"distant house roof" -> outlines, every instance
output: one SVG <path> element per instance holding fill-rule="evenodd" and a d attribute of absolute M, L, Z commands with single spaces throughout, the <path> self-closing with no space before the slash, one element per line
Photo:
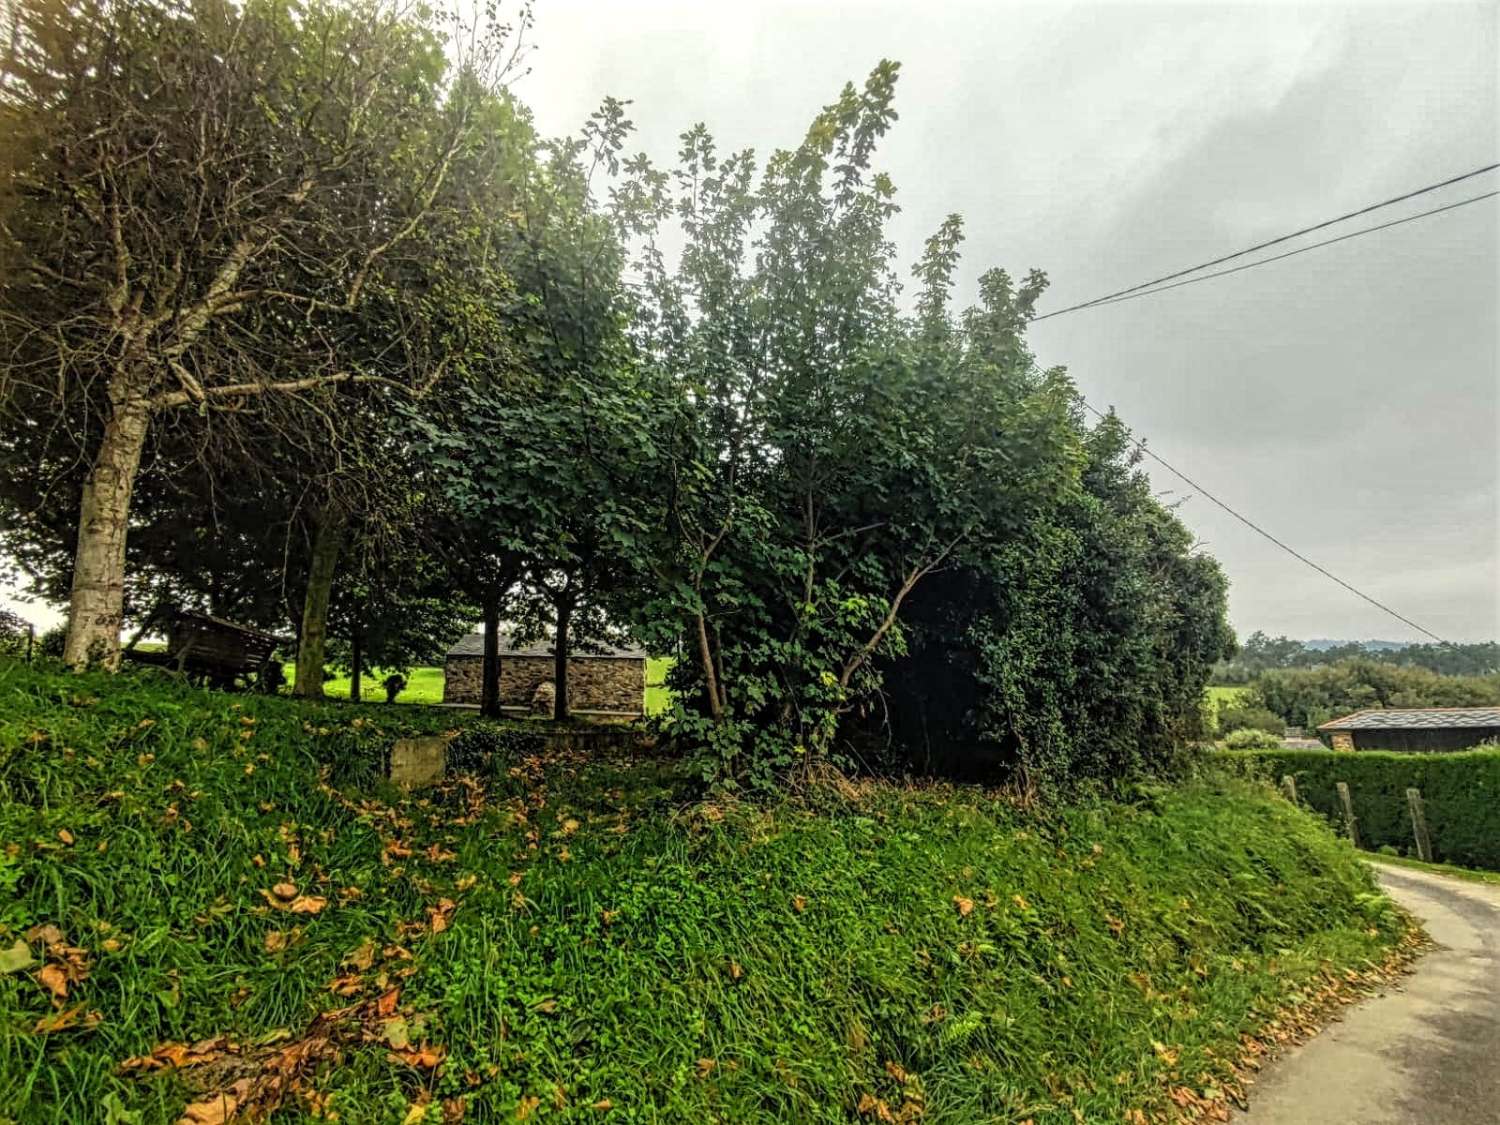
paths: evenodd
<path fill-rule="evenodd" d="M 1468 708 L 1380 709 L 1365 709 L 1318 726 L 1319 731 L 1346 730 L 1395 730 L 1471 728 L 1500 728 L 1500 707 L 1474 707 Z"/>
<path fill-rule="evenodd" d="M 639 647 L 575 643 L 570 648 L 569 658 L 626 659 L 643 660 L 647 658 L 647 652 Z M 505 657 L 551 657 L 555 655 L 552 645 L 545 642 L 517 646 L 511 643 L 510 634 L 502 633 L 500 640 L 500 656 Z M 477 657 L 483 655 L 483 632 L 474 632 L 465 636 L 449 649 L 447 655 L 451 657 Z"/>

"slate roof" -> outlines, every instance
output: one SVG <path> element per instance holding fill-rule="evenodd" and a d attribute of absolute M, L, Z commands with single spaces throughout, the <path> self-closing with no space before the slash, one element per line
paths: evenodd
<path fill-rule="evenodd" d="M 1500 707 L 1472 707 L 1468 708 L 1378 709 L 1362 710 L 1320 725 L 1318 730 L 1391 730 L 1477 728 L 1500 728 Z"/>
<path fill-rule="evenodd" d="M 570 658 L 624 659 L 643 660 L 647 658 L 647 652 L 639 647 L 592 644 L 586 645 L 575 643 L 570 648 Z M 501 632 L 499 653 L 501 657 L 551 657 L 555 655 L 552 646 L 545 641 L 517 647 L 511 643 L 509 634 Z M 483 632 L 473 632 L 464 637 L 448 650 L 447 657 L 479 657 L 483 655 Z"/>

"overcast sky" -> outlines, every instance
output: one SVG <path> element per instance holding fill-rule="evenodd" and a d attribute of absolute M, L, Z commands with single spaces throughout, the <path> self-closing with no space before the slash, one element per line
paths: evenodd
<path fill-rule="evenodd" d="M 903 211 L 892 230 L 906 260 L 949 211 L 966 217 L 965 294 L 986 267 L 1043 268 L 1053 280 L 1043 311 L 1109 292 L 1491 162 L 1497 151 L 1497 6 L 1493 4 L 1027 4 L 925 2 L 538 0 L 531 73 L 517 85 L 546 133 L 572 132 L 606 94 L 631 99 L 639 149 L 670 165 L 681 130 L 703 120 L 725 147 L 769 149 L 796 143 L 816 110 L 885 56 L 900 61 L 899 121 L 877 162 L 895 178 Z M 1158 454 L 1292 546 L 1447 639 L 1490 639 L 1499 635 L 1500 405 L 1496 199 L 1233 276 L 1038 324 L 1031 335 L 1042 362 L 1067 366 L 1083 393 L 1099 407 L 1113 405 Z M 1256 628 L 1301 637 L 1413 639 L 1417 634 L 1304 567 L 1158 468 L 1152 476 L 1231 578 L 1230 615 L 1241 636 Z M 1499 187 L 1493 173 L 1329 232 L 1341 232 Z"/>
<path fill-rule="evenodd" d="M 885 56 L 901 62 L 897 123 L 877 162 L 895 178 L 903 211 L 893 231 L 907 260 L 949 211 L 966 217 L 965 297 L 985 267 L 1046 270 L 1053 309 L 1123 287 L 1491 162 L 1497 152 L 1497 6 L 1491 3 L 1311 5 L 891 3 L 538 0 L 531 73 L 517 87 L 546 132 L 572 131 L 605 94 L 631 99 L 639 149 L 670 164 L 680 131 L 701 119 L 725 147 L 769 149 L 798 141 L 815 111 Z M 1497 208 L 1492 200 L 1241 274 L 1036 325 L 1031 335 L 1042 362 L 1067 365 L 1084 394 L 1098 406 L 1113 405 L 1162 457 L 1303 553 L 1449 640 L 1500 636 L 1497 549 L 1500 406 L 1497 371 Z M 1416 633 L 1315 574 L 1158 469 L 1153 480 L 1186 501 L 1181 514 L 1229 573 L 1234 626 L 1307 637 L 1407 639 Z M 1500 187 L 1492 173 L 1330 234 Z"/>

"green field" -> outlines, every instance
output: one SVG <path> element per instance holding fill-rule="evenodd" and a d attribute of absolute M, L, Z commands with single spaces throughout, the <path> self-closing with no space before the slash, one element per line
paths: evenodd
<path fill-rule="evenodd" d="M 856 1119 L 939 1125 L 1171 1121 L 1185 1101 L 1217 1116 L 1239 1089 L 1235 1061 L 1267 1024 L 1312 997 L 1374 981 L 1407 930 L 1354 852 L 1265 787 L 1211 779 L 1124 802 L 1058 802 L 1028 811 L 978 787 L 813 782 L 774 804 L 706 801 L 673 762 L 635 755 L 543 753 L 522 723 L 488 727 L 495 757 L 479 775 L 406 797 L 378 779 L 382 749 L 397 736 L 479 723 L 470 713 L 219 694 L 153 675 L 75 676 L 0 660 L 0 1115 L 21 1125 L 56 1121 L 154 1125 L 208 1116 L 233 1096 L 241 1118 L 376 1125 L 448 1121 L 848 1124 Z"/>
<path fill-rule="evenodd" d="M 1206 689 L 1206 700 L 1217 710 L 1241 701 L 1246 690 L 1243 686 L 1210 685 Z"/>
<path fill-rule="evenodd" d="M 398 703 L 436 704 L 442 701 L 444 677 L 443 669 L 439 667 L 418 667 L 409 674 L 407 687 L 397 698 Z M 670 692 L 663 682 L 673 659 L 669 657 L 650 657 L 647 664 L 645 706 L 647 715 L 656 714 L 666 710 L 670 701 Z M 385 694 L 381 682 L 383 676 L 365 677 L 362 683 L 363 702 L 384 702 Z M 328 697 L 336 699 L 349 699 L 350 680 L 347 675 L 341 674 L 325 683 L 325 691 Z M 295 666 L 289 662 L 285 668 L 289 688 L 295 680 Z"/>

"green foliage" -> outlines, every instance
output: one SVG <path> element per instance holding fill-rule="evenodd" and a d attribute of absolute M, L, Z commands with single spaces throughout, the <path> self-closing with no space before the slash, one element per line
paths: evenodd
<path fill-rule="evenodd" d="M 1270 670 L 1261 674 L 1248 686 L 1246 698 L 1249 705 L 1269 709 L 1290 724 L 1310 730 L 1325 722 L 1364 708 L 1390 707 L 1395 708 L 1492 706 L 1500 704 L 1500 674 L 1477 677 L 1446 676 L 1418 667 L 1403 667 L 1363 658 L 1328 666 L 1303 669 Z"/>
<path fill-rule="evenodd" d="M 456 771 L 482 774 L 500 772 L 519 757 L 540 752 L 544 744 L 544 737 L 540 732 L 515 725 L 482 720 L 467 724 L 449 744 L 447 758 L 449 768 Z"/>
<path fill-rule="evenodd" d="M 447 712 L 226 696 L 139 675 L 70 677 L 4 662 L 0 674 L 0 934 L 6 948 L 32 925 L 56 924 L 90 964 L 68 999 L 100 1014 L 97 1026 L 39 1035 L 31 1027 L 54 1009 L 30 972 L 0 973 L 0 1105 L 16 1122 L 95 1121 L 112 1104 L 115 1120 L 154 1125 L 179 1119 L 195 1072 L 120 1073 L 119 1064 L 162 1043 L 226 1035 L 244 1044 L 300 1037 L 320 1013 L 372 997 L 398 980 L 400 1013 L 446 1056 L 430 1073 L 394 1062 L 386 1042 L 355 1043 L 308 1083 L 345 1122 L 401 1122 L 419 1099 L 464 1100 L 469 1121 L 513 1120 L 537 1098 L 544 1120 L 597 1122 L 600 1099 L 637 1120 L 848 1123 L 865 1094 L 899 1108 L 920 1103 L 936 1125 L 1029 1118 L 1042 1125 L 1166 1115 L 1185 1073 L 1198 1089 L 1226 1090 L 1240 1039 L 1301 994 L 1382 957 L 1404 929 L 1359 861 L 1327 829 L 1259 787 L 1223 782 L 1160 790 L 1138 804 L 1077 803 L 1026 813 L 976 788 L 866 786 L 843 798 L 824 788 L 773 806 L 688 806 L 674 768 L 648 760 L 558 758 L 501 779 L 487 796 L 463 783 L 405 799 L 359 770 L 392 738 L 464 719 Z M 296 915 L 268 908 L 264 892 L 282 880 L 329 900 L 321 911 Z M 348 779 L 325 786 L 319 770 L 341 759 Z M 366 971 L 349 962 L 368 944 L 377 961 Z M 352 975 L 354 996 L 333 995 L 329 983 Z M 447 909 L 441 933 L 425 922 Z"/>
<path fill-rule="evenodd" d="M 1231 750 L 1248 750 L 1275 749 L 1279 747 L 1281 741 L 1279 737 L 1262 729 L 1252 728 L 1237 728 L 1230 730 L 1223 740 L 1225 747 Z"/>
<path fill-rule="evenodd" d="M 1500 870 L 1500 749 L 1488 748 L 1454 753 L 1424 753 L 1373 751 L 1341 752 L 1280 750 L 1243 756 L 1262 776 L 1274 780 L 1291 773 L 1296 779 L 1299 800 L 1336 823 L 1342 823 L 1342 811 L 1335 784 L 1342 780 L 1349 785 L 1362 846 L 1376 848 L 1387 844 L 1404 850 L 1414 845 L 1406 788 L 1417 788 L 1422 794 L 1430 837 L 1437 859 L 1462 865 Z"/>
<path fill-rule="evenodd" d="M 1086 779 L 1106 779 L 1173 768 L 1183 743 L 1203 735 L 1202 693 L 1211 666 L 1230 638 L 1223 618 L 1225 582 L 1213 560 L 1193 553 L 1191 535 L 1155 498 L 1123 426 L 1113 416 L 1086 436 L 1087 459 L 1080 494 L 1038 517 L 1000 549 L 971 558 L 933 581 L 913 599 L 910 656 L 892 664 L 887 712 L 909 764 L 918 768 L 956 770 L 978 776 L 1004 766 L 1019 768 L 1030 784 L 1053 788 Z"/>
<path fill-rule="evenodd" d="M 1047 280 L 1035 270 L 1018 282 L 999 268 L 983 272 L 972 308 L 950 308 L 963 225 L 952 215 L 931 238 L 914 270 L 921 287 L 913 316 L 903 315 L 888 224 L 896 210 L 893 185 L 874 165 L 875 149 L 894 119 L 895 63 L 883 62 L 816 117 L 801 145 L 773 153 L 758 178 L 753 153 L 721 154 L 701 126 L 683 134 L 676 193 L 642 173 L 640 194 L 674 210 L 687 244 L 675 275 L 648 252 L 644 265 L 653 306 L 638 335 L 687 392 L 663 431 L 657 568 L 665 617 L 688 642 L 673 675 L 678 700 L 663 729 L 690 750 L 703 777 L 724 784 L 767 785 L 826 756 L 850 759 L 888 699 L 908 708 L 906 750 L 952 741 L 982 746 L 993 766 L 1019 766 L 1043 780 L 1116 775 L 1163 758 L 1176 737 L 1195 728 L 1206 667 L 1225 649 L 1222 578 L 1128 468 L 1127 441 L 1116 423 L 1088 432 L 1064 372 L 1038 369 L 1023 337 Z M 926 689 L 909 686 L 932 666 L 962 681 L 966 707 L 943 711 L 968 727 L 925 737 Z"/>
<path fill-rule="evenodd" d="M 1217 714 L 1217 729 L 1221 732 L 1226 733 L 1244 729 L 1252 729 L 1280 737 L 1285 734 L 1287 723 L 1281 716 L 1267 708 L 1237 703 L 1220 709 Z"/>
<path fill-rule="evenodd" d="M 1227 684 L 1245 684 L 1260 673 L 1271 669 L 1308 667 L 1335 664 L 1350 660 L 1365 659 L 1407 667 L 1417 667 L 1445 675 L 1489 675 L 1500 672 L 1500 642 L 1421 644 L 1396 644 L 1388 642 L 1352 642 L 1316 648 L 1283 636 L 1272 638 L 1257 630 L 1231 658 L 1221 662 L 1215 669 L 1215 682 Z"/>
<path fill-rule="evenodd" d="M 31 626 L 18 614 L 6 609 L 0 608 L 0 655 L 24 655 L 27 651 L 28 641 L 32 636 Z"/>

